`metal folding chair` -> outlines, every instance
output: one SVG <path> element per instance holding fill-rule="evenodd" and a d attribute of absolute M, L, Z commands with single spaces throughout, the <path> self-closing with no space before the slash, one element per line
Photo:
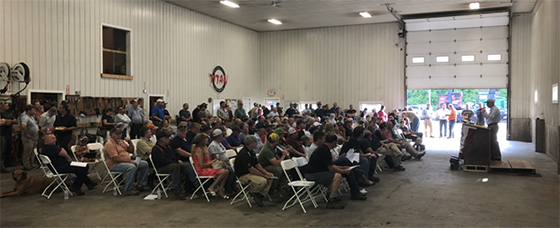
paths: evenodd
<path fill-rule="evenodd" d="M 109 169 L 106 163 L 106 161 L 103 153 L 101 153 L 101 158 L 105 168 L 106 168 L 107 174 L 101 183 L 103 183 L 106 177 L 109 177 L 110 179 L 109 183 L 106 185 L 103 191 L 104 194 L 111 185 L 112 185 L 117 188 L 116 189 L 119 195 L 123 195 L 122 194 L 119 188 L 121 184 L 125 179 L 124 180 L 123 172 L 114 172 Z M 117 180 L 119 177 L 123 177 L 123 179 L 118 183 L 117 184 Z M 130 177 L 133 178 L 135 177 Z"/>
<path fill-rule="evenodd" d="M 311 201 L 316 209 L 318 206 L 311 193 L 310 188 L 314 186 L 316 182 L 312 181 L 301 180 L 297 181 L 292 181 L 289 176 L 287 171 L 288 171 L 297 167 L 294 161 L 290 160 L 285 160 L 280 163 L 283 171 L 289 181 L 288 186 L 290 186 L 294 193 L 294 194 L 283 206 L 282 211 L 293 206 L 298 202 L 305 214 L 306 212 L 305 208 L 303 204 L 304 202 Z M 299 187 L 299 190 L 296 190 L 296 187 Z M 297 173 L 300 171 L 296 169 Z M 307 197 L 304 195 L 307 194 Z M 303 197 L 303 202 L 302 200 Z"/>
<path fill-rule="evenodd" d="M 39 155 L 40 161 L 43 163 L 48 167 L 49 167 L 52 173 L 52 177 L 55 178 L 55 182 L 54 180 L 50 185 L 45 188 L 42 194 L 43 197 L 44 195 L 47 199 L 51 199 L 50 198 L 55 191 L 60 187 L 63 191 L 68 191 L 70 195 L 74 196 L 73 195 L 69 190 L 69 189 L 65 182 L 70 175 L 70 173 L 59 173 L 56 169 L 52 164 L 50 158 L 45 155 Z M 51 186 L 56 183 L 57 184 L 55 188 L 51 190 L 49 194 L 47 195 L 46 193 Z"/>
<path fill-rule="evenodd" d="M 320 194 L 326 202 L 328 202 L 327 193 L 326 195 L 325 189 L 329 189 L 327 187 L 322 185 L 316 184 L 310 189 L 312 197 L 316 197 Z M 304 157 L 295 157 L 291 159 L 296 163 L 297 167 L 295 167 L 297 171 L 298 177 L 299 175 L 300 180 L 304 180 L 307 181 L 299 169 L 299 167 L 302 167 L 308 164 L 307 159 Z"/>
<path fill-rule="evenodd" d="M 40 157 L 39 156 L 37 149 L 35 147 L 34 152 L 34 153 L 36 157 L 39 162 L 40 166 L 40 169 L 44 172 L 44 176 L 46 177 L 53 178 L 53 174 L 46 165 L 42 162 Z"/>
<path fill-rule="evenodd" d="M 209 199 L 207 195 L 208 193 L 204 187 L 204 183 L 205 184 L 209 181 L 215 179 L 215 177 L 213 176 L 199 176 L 196 170 L 196 168 L 194 164 L 192 156 L 188 158 L 190 162 L 194 172 L 195 172 L 196 178 L 200 185 L 199 186 L 193 193 L 190 198 L 192 200 L 195 196 L 197 192 L 201 189 L 202 189 L 204 195 L 208 202 L 209 202 Z M 205 180 L 203 183 L 202 180 Z"/>
<path fill-rule="evenodd" d="M 160 174 L 157 170 L 155 165 L 153 162 L 152 156 L 150 153 L 149 157 L 150 163 L 151 163 L 156 176 L 159 183 L 153 189 L 151 194 L 155 194 L 154 193 L 157 189 L 157 188 L 161 186 L 161 190 L 162 189 L 164 193 L 166 198 L 168 198 L 168 194 L 166 192 L 170 187 L 172 183 L 171 181 L 167 186 L 164 185 L 164 181 L 168 180 L 169 177 L 171 177 L 171 174 Z"/>
<path fill-rule="evenodd" d="M 244 186 L 243 183 L 236 177 L 236 182 L 239 186 L 241 190 L 240 192 L 236 194 L 236 195 L 231 202 L 230 205 L 232 205 L 236 202 L 237 198 L 243 194 L 243 196 L 240 200 L 241 202 L 244 198 L 245 199 L 249 206 L 252 207 L 252 205 L 247 195 L 247 191 L 249 191 L 252 187 L 253 186 L 249 183 L 246 183 Z M 229 161 L 233 170 L 234 170 L 235 173 L 234 161 L 235 163 L 235 158 L 230 158 Z"/>

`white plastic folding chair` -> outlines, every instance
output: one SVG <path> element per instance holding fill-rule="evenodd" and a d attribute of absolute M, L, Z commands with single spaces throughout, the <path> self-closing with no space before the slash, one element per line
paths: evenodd
<path fill-rule="evenodd" d="M 55 179 L 50 185 L 45 188 L 42 194 L 43 197 L 44 195 L 47 199 L 51 199 L 50 198 L 55 191 L 60 187 L 63 191 L 68 191 L 73 197 L 73 194 L 69 191 L 68 187 L 65 182 L 70 175 L 70 173 L 58 173 L 58 172 L 54 166 L 53 166 L 49 157 L 45 155 L 39 155 L 40 161 L 48 167 L 49 167 L 52 173 L 52 177 Z M 48 195 L 46 193 L 51 186 L 56 183 L 56 187 L 53 188 Z"/>
<path fill-rule="evenodd" d="M 155 164 L 153 163 L 152 154 L 150 154 L 149 157 L 150 162 L 152 166 L 156 176 L 159 183 L 153 189 L 151 194 L 155 194 L 154 193 L 160 186 L 164 193 L 166 198 L 168 198 L 168 194 L 166 192 L 170 187 L 172 183 L 168 178 L 171 177 L 171 174 L 160 174 L 155 167 Z M 166 180 L 171 182 L 166 186 L 164 183 Z"/>
<path fill-rule="evenodd" d="M 139 140 L 140 139 L 132 139 L 131 141 L 134 147 L 134 155 L 137 155 L 137 144 Z"/>
<path fill-rule="evenodd" d="M 205 184 L 209 181 L 215 179 L 215 177 L 213 176 L 199 176 L 199 175 L 196 170 L 196 168 L 194 164 L 192 156 L 188 158 L 190 162 L 194 172 L 195 172 L 196 178 L 199 183 L 199 187 L 194 191 L 190 198 L 192 200 L 195 196 L 197 192 L 201 189 L 202 189 L 204 195 L 208 202 L 209 202 L 209 199 L 207 195 L 208 193 L 204 187 L 204 183 Z M 202 180 L 205 180 L 203 183 Z"/>
<path fill-rule="evenodd" d="M 229 159 L 233 158 L 237 156 L 237 152 L 235 150 L 229 149 L 230 150 L 226 150 L 226 157 Z"/>
<path fill-rule="evenodd" d="M 35 153 L 36 158 L 39 162 L 40 166 L 40 169 L 44 172 L 44 176 L 46 177 L 53 178 L 53 174 L 46 165 L 42 162 L 40 157 L 39 156 L 37 149 L 35 147 L 34 151 L 34 155 Z"/>
<path fill-rule="evenodd" d="M 96 161 L 86 162 L 89 166 L 89 171 L 88 175 L 92 175 L 97 177 L 100 180 L 102 180 L 101 176 L 98 170 L 97 171 L 97 167 L 101 162 L 101 161 L 97 159 L 94 160 Z M 103 144 L 99 143 L 91 143 L 87 144 L 88 149 L 91 151 L 91 150 L 98 151 L 97 153 L 103 154 Z"/>
<path fill-rule="evenodd" d="M 303 204 L 308 201 L 312 202 L 315 208 L 319 207 L 311 194 L 310 189 L 315 185 L 315 181 L 309 181 L 303 180 L 293 181 L 289 178 L 288 171 L 297 167 L 293 160 L 285 160 L 281 162 L 282 169 L 288 180 L 288 187 L 289 185 L 295 194 L 283 205 L 282 211 L 293 206 L 298 202 L 305 214 L 306 210 Z M 299 187 L 299 190 L 296 190 L 296 187 Z M 297 168 L 296 171 L 299 172 Z M 307 197 L 304 195 L 307 194 Z"/>
<path fill-rule="evenodd" d="M 106 163 L 106 161 L 103 153 L 101 153 L 101 161 L 106 169 L 107 173 L 107 174 L 101 183 L 103 183 L 106 177 L 108 177 L 110 178 L 109 182 L 105 187 L 102 193 L 105 193 L 110 186 L 112 185 L 117 188 L 116 189 L 119 195 L 123 195 L 122 194 L 119 188 L 121 184 L 125 179 L 123 175 L 125 173 L 121 172 L 114 172 L 109 169 Z M 120 177 L 123 177 L 121 181 L 117 183 L 117 179 Z"/>
<path fill-rule="evenodd" d="M 236 177 L 236 182 L 241 190 L 240 192 L 236 194 L 236 195 L 231 202 L 230 205 L 233 205 L 236 201 L 239 196 L 243 195 L 244 196 L 240 199 L 239 200 L 241 201 L 245 199 L 249 206 L 252 207 L 252 205 L 247 195 L 247 193 L 252 187 L 253 186 L 249 183 L 246 183 L 245 185 Z M 235 171 L 234 163 L 236 158 L 230 158 L 229 161 L 233 170 Z"/>
<path fill-rule="evenodd" d="M 329 189 L 327 187 L 322 185 L 316 184 L 310 190 L 313 197 L 317 197 L 320 194 L 327 203 L 328 201 L 328 200 L 325 189 Z M 301 170 L 299 170 L 299 167 L 302 167 L 308 164 L 307 159 L 304 157 L 295 157 L 291 159 L 296 163 L 297 167 L 296 166 L 298 177 L 299 175 L 300 180 L 304 180 L 307 181 L 303 175 L 301 174 Z"/>

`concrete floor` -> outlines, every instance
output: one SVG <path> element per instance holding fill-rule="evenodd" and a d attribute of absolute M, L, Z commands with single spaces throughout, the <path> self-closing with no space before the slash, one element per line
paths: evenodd
<path fill-rule="evenodd" d="M 313 208 L 310 203 L 306 205 L 307 215 L 297 206 L 282 212 L 282 200 L 276 199 L 272 202 L 265 202 L 265 207 L 261 208 L 257 207 L 249 208 L 246 203 L 240 203 L 230 206 L 228 201 L 213 198 L 209 204 L 202 198 L 192 200 L 178 201 L 171 195 L 169 199 L 157 201 L 143 201 L 142 196 L 132 197 L 116 197 L 109 193 L 101 194 L 102 188 L 87 191 L 85 196 L 76 196 L 64 201 L 62 193 L 57 193 L 49 200 L 38 195 L 31 195 L 0 199 L 0 227 L 65 227 L 102 226 L 121 227 L 204 226 L 238 226 L 243 227 L 267 226 L 298 227 L 302 226 L 333 227 L 369 227 L 376 226 L 401 227 L 559 227 L 559 176 L 556 172 L 556 163 L 547 155 L 534 152 L 533 144 L 501 141 L 504 160 L 521 159 L 529 161 L 537 170 L 541 177 L 455 171 L 449 169 L 449 157 L 458 153 L 458 139 L 426 139 L 428 154 L 420 161 L 414 160 L 405 162 L 406 172 L 395 172 L 388 170 L 379 174 L 381 182 L 369 188 L 368 201 L 350 201 L 348 192 L 342 198 L 347 207 L 343 210 L 329 210 L 321 199 L 318 209 Z M 10 174 L 1 174 L 1 192 L 9 191 L 13 185 Z M 40 171 L 34 170 L 33 175 L 40 175 Z M 488 178 L 488 182 L 482 182 L 481 178 Z"/>

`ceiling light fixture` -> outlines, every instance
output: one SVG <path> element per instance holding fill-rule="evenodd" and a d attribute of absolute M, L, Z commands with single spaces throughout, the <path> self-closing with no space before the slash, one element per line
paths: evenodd
<path fill-rule="evenodd" d="M 281 21 L 274 19 L 268 19 L 268 22 L 272 23 L 276 25 L 280 25 L 283 23 Z"/>
<path fill-rule="evenodd" d="M 473 2 L 475 3 L 470 3 L 470 5 L 469 5 L 471 10 L 475 10 L 480 8 L 480 6 L 479 2 Z"/>
<path fill-rule="evenodd" d="M 371 18 L 372 16 L 367 12 L 362 12 L 358 13 L 363 17 L 366 18 Z"/>
<path fill-rule="evenodd" d="M 239 5 L 235 3 L 228 0 L 224 0 L 226 1 L 220 1 L 220 3 L 233 8 L 239 8 Z"/>

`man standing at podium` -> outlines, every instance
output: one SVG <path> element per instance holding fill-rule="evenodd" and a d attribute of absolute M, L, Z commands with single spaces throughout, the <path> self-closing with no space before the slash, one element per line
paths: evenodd
<path fill-rule="evenodd" d="M 500 110 L 494 105 L 495 101 L 493 99 L 489 99 L 484 103 L 487 103 L 487 105 L 490 109 L 490 110 L 489 114 L 485 109 L 482 109 L 482 115 L 487 119 L 488 129 L 491 130 L 491 160 L 496 160 L 500 161 L 501 159 L 501 153 L 499 145 L 497 139 L 497 133 L 499 129 L 498 124 L 499 123 L 501 119 Z"/>

